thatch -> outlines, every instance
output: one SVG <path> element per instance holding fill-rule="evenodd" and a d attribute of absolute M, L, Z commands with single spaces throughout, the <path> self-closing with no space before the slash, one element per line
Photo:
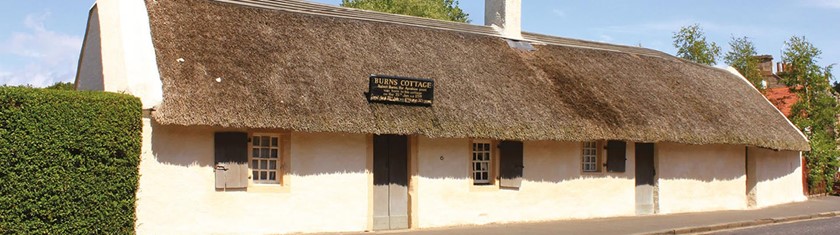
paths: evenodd
<path fill-rule="evenodd" d="M 808 150 L 808 143 L 762 95 L 743 80 L 725 71 L 685 61 L 651 50 L 593 43 L 585 45 L 535 45 L 536 51 L 526 52 L 509 47 L 504 39 L 490 35 L 288 11 L 263 9 L 199 0 L 148 0 L 153 39 L 163 83 L 164 101 L 153 114 L 161 124 L 283 129 L 312 132 L 419 134 L 431 137 L 466 137 L 517 140 L 556 140 L 573 141 L 609 139 L 649 142 L 667 141 L 694 144 L 743 144 L 775 149 Z M 395 75 L 435 79 L 435 104 L 430 107 L 367 103 L 366 95 L 369 74 Z"/>

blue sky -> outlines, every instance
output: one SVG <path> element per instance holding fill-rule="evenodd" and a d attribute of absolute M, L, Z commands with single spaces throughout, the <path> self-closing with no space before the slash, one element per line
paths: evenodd
<path fill-rule="evenodd" d="M 696 2 L 665 0 L 605 0 L 597 1 L 575 0 L 523 0 L 523 29 L 530 32 L 627 45 L 639 45 L 673 54 L 672 36 L 680 27 L 696 23 L 705 29 L 707 37 L 718 44 L 726 51 L 730 37 L 748 36 L 756 45 L 759 53 L 773 55 L 778 62 L 785 41 L 794 35 L 803 36 L 822 50 L 823 54 L 819 62 L 822 66 L 840 62 L 840 0 L 760 1 L 709 0 Z M 1 0 L 4 7 L 0 11 L 0 70 L 0 84 L 46 86 L 58 81 L 73 81 L 80 49 L 85 30 L 88 10 L 95 0 L 41 0 L 33 1 L 11 0 Z M 460 6 L 469 14 L 473 24 L 483 24 L 483 0 L 461 0 Z M 314 0 L 323 3 L 337 5 L 341 0 Z"/>

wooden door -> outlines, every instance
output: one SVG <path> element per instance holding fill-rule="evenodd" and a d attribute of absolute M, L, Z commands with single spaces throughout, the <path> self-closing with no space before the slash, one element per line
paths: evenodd
<path fill-rule="evenodd" d="M 636 214 L 653 214 L 655 210 L 654 194 L 655 186 L 655 174 L 656 174 L 654 162 L 654 143 L 636 143 L 635 148 L 636 169 L 635 178 L 636 187 L 635 188 Z"/>
<path fill-rule="evenodd" d="M 403 229 L 408 228 L 408 141 L 407 136 L 393 135 L 375 135 L 373 141 L 374 157 L 373 175 L 374 173 L 374 210 L 373 219 L 374 223 L 373 230 Z"/>
<path fill-rule="evenodd" d="M 523 143 L 519 141 L 503 141 L 499 144 L 500 162 L 500 186 L 508 188 L 519 188 L 522 180 L 524 167 L 523 162 Z"/>

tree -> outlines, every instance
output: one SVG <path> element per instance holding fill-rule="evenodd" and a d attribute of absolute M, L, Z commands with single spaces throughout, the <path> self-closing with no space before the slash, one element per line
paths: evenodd
<path fill-rule="evenodd" d="M 408 15 L 435 19 L 469 23 L 468 15 L 459 6 L 458 0 L 342 0 L 341 6 L 369 10 L 398 14 Z"/>
<path fill-rule="evenodd" d="M 721 48 L 714 42 L 707 42 L 703 30 L 696 24 L 685 27 L 681 27 L 680 31 L 675 33 L 673 37 L 674 41 L 673 44 L 678 50 L 676 56 L 699 63 L 708 65 L 712 65 L 716 63 L 716 58 L 720 56 L 720 52 Z"/>
<path fill-rule="evenodd" d="M 746 37 L 737 38 L 733 37 L 729 43 L 730 49 L 724 57 L 724 60 L 728 65 L 733 67 L 747 79 L 755 87 L 760 90 L 762 90 L 761 82 L 763 81 L 759 66 L 759 60 L 756 58 L 757 54 L 754 44 Z"/>
<path fill-rule="evenodd" d="M 44 88 L 48 89 L 65 90 L 75 90 L 75 86 L 73 82 L 57 82 L 47 87 Z"/>
<path fill-rule="evenodd" d="M 786 65 L 786 69 L 779 74 L 786 85 L 800 97 L 799 101 L 793 105 L 791 112 L 791 121 L 810 139 L 811 151 L 805 154 L 810 171 L 808 177 L 809 184 L 813 187 L 820 182 L 826 182 L 826 186 L 830 189 L 834 183 L 834 176 L 838 169 L 838 157 L 840 153 L 837 149 L 837 117 L 840 112 L 829 82 L 832 77 L 832 65 L 824 68 L 817 65 L 821 51 L 803 37 L 792 36 L 785 44 L 785 48 L 782 55 L 782 60 Z"/>

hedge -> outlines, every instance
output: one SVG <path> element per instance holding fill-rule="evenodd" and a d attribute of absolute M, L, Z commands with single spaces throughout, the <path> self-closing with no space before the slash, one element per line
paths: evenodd
<path fill-rule="evenodd" d="M 66 91 L 17 87 L 0 87 L 0 233 L 67 234 L 134 234 L 135 210 L 135 195 L 139 178 L 138 168 L 141 145 L 142 117 L 142 108 L 140 100 L 129 95 L 101 92 Z"/>

